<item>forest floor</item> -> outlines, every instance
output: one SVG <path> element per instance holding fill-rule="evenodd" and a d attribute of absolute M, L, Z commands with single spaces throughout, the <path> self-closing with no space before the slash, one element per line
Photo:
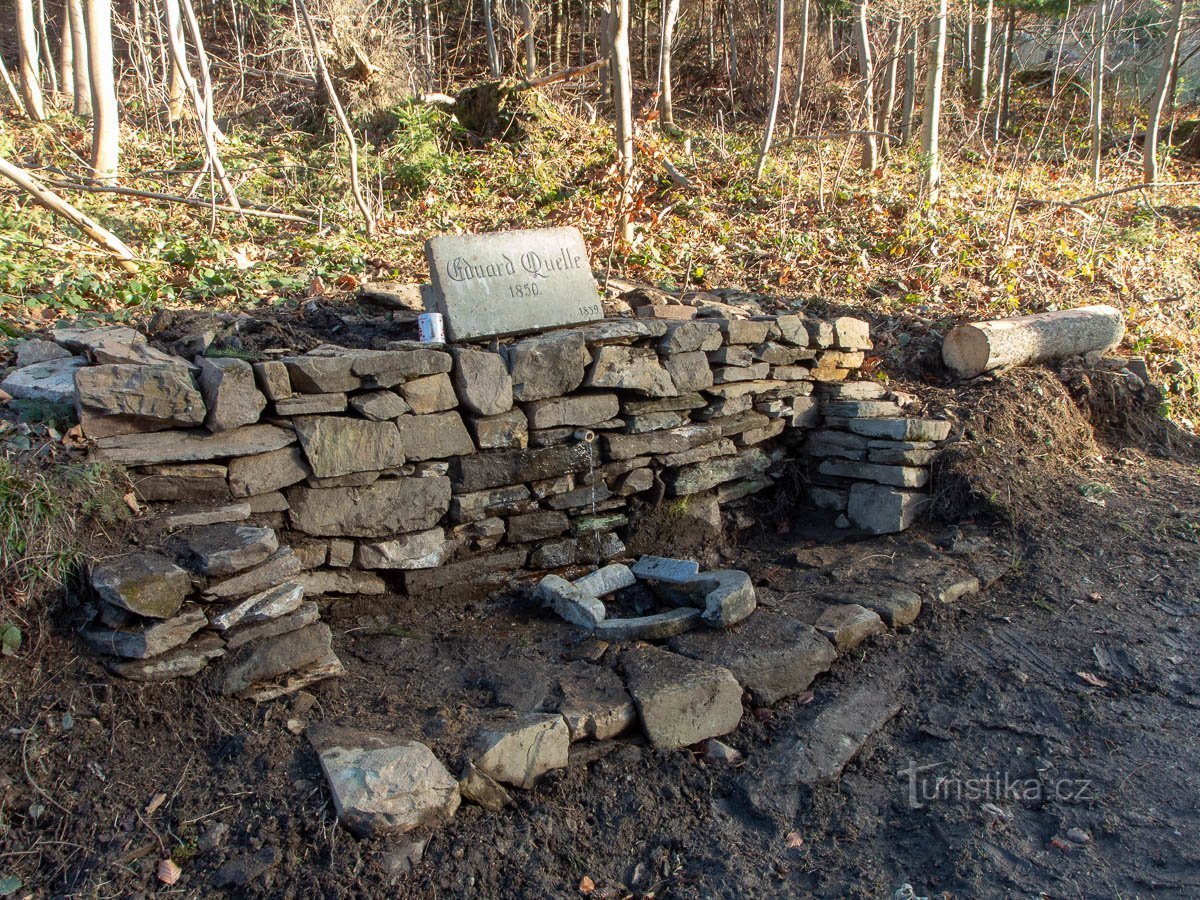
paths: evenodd
<path fill-rule="evenodd" d="M 1080 123 L 1053 127 L 1054 145 L 984 153 L 969 145 L 949 149 L 942 203 L 933 209 L 916 198 L 916 154 L 894 153 L 882 178 L 852 173 L 844 141 L 784 140 L 762 183 L 750 181 L 756 136 L 748 131 L 697 130 L 690 146 L 648 136 L 646 149 L 669 154 L 698 187 L 683 193 L 651 168 L 636 192 L 638 240 L 615 247 L 611 153 L 602 128 L 565 120 L 521 146 L 470 147 L 429 110 L 411 111 L 366 156 L 385 214 L 377 237 L 356 233 L 336 152 L 288 129 L 265 143 L 253 129 L 231 126 L 225 164 L 241 174 L 244 199 L 310 213 L 323 227 L 231 217 L 103 194 L 66 193 L 137 247 L 144 271 L 128 280 L 13 195 L 0 197 L 0 323 L 11 338 L 72 315 L 142 323 L 164 306 L 226 311 L 247 330 L 274 317 L 325 320 L 368 278 L 424 280 L 423 239 L 444 231 L 572 224 L 584 231 L 597 270 L 674 289 L 735 287 L 812 311 L 855 309 L 871 320 L 878 340 L 867 371 L 919 394 L 960 422 L 965 438 L 939 472 L 940 518 L 901 536 L 854 543 L 808 525 L 810 510 L 771 507 L 768 527 L 729 536 L 724 558 L 753 574 L 763 605 L 784 607 L 848 579 L 983 544 L 1008 561 L 1004 577 L 980 595 L 929 606 L 908 633 L 875 637 L 815 683 L 812 694 L 746 717 L 727 742 L 745 754 L 743 767 L 715 768 L 691 751 L 657 752 L 632 739 L 554 775 L 498 815 L 465 806 L 405 875 L 402 840 L 356 841 L 338 825 L 304 726 L 320 720 L 405 730 L 436 748 L 450 739 L 459 712 L 513 686 L 487 681 L 491 671 L 530 672 L 571 645 L 571 630 L 531 608 L 521 586 L 486 599 L 421 606 L 391 599 L 334 604 L 326 611 L 349 676 L 316 689 L 313 708 L 225 700 L 205 679 L 145 687 L 111 679 L 43 599 L 5 598 L 25 638 L 16 656 L 0 658 L 0 895 L 129 897 L 164 892 L 282 897 L 575 895 L 592 883 L 591 897 L 889 896 L 909 883 L 917 896 L 1195 896 L 1200 887 L 1200 656 L 1200 467 L 1186 428 L 1200 421 L 1200 214 L 1192 189 L 1112 196 L 1077 206 L 1014 203 L 1018 196 L 1063 202 L 1095 193 L 1079 156 Z M 1144 354 L 1163 401 L 1148 408 L 1112 403 L 1105 372 L 1031 370 L 967 385 L 948 385 L 937 363 L 940 335 L 961 320 L 1085 304 L 1113 302 L 1130 323 L 1122 355 Z M 816 716 L 863 688 L 901 706 L 834 783 L 764 792 Z M 199 158 L 192 137 L 169 142 L 130 126 L 124 161 L 130 186 L 181 194 Z M 87 131 L 62 115 L 44 129 L 3 122 L 0 151 L 48 176 L 77 170 Z M 1138 181 L 1139 160 L 1117 149 L 1105 159 L 1106 184 Z M 171 856 L 184 871 L 173 890 L 155 880 L 156 863 Z M 1026 101 L 1017 129 L 1037 133 L 1040 111 Z M 1174 178 L 1195 180 L 1194 164 L 1177 162 Z"/>

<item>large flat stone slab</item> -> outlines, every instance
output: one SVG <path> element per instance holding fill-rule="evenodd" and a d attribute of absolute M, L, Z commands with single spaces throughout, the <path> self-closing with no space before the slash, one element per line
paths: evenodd
<path fill-rule="evenodd" d="M 315 536 L 384 538 L 394 534 L 430 529 L 448 509 L 450 500 L 450 482 L 447 477 L 412 477 L 379 481 L 363 487 L 325 488 L 292 487 L 287 493 L 292 524 L 295 529 Z"/>
<path fill-rule="evenodd" d="M 305 454 L 315 476 L 323 479 L 356 473 L 382 470 L 402 465 L 406 458 L 400 432 L 395 424 L 389 421 L 374 421 L 338 416 L 305 416 L 294 419 L 295 427 Z"/>
<path fill-rule="evenodd" d="M 55 403 L 71 403 L 75 395 L 75 378 L 77 371 L 86 365 L 87 360 L 77 357 L 67 357 L 30 365 L 19 369 L 0 382 L 0 388 L 16 399 Z"/>
<path fill-rule="evenodd" d="M 625 671 L 626 684 L 634 700 L 647 737 L 655 748 L 670 749 L 691 745 L 707 738 L 726 734 L 736 729 L 742 714 L 742 688 L 729 670 L 652 647 L 639 647 L 622 654 L 621 661 Z"/>
<path fill-rule="evenodd" d="M 478 235 L 441 235 L 426 241 L 425 250 L 438 309 L 444 315 L 447 336 L 452 340 L 466 340 L 497 335 L 516 334 L 602 319 L 603 311 L 582 237 L 576 228 L 518 230 Z"/>
<path fill-rule="evenodd" d="M 191 588 L 190 578 L 187 572 L 165 557 L 155 553 L 142 551 L 128 554 L 96 565 L 92 568 L 91 579 L 93 589 L 106 602 L 135 614 L 156 619 L 168 619 L 177 613 Z"/>
<path fill-rule="evenodd" d="M 760 610 L 735 628 L 722 632 L 700 630 L 672 638 L 668 645 L 672 651 L 728 669 L 743 686 L 750 691 L 757 706 L 770 706 L 785 698 L 803 693 L 818 675 L 828 670 L 838 656 L 832 644 L 808 624 L 764 610 Z"/>
<path fill-rule="evenodd" d="M 177 431 L 124 435 L 97 440 L 97 454 L 100 458 L 130 466 L 153 465 L 162 463 L 199 462 L 225 457 L 259 454 L 282 448 L 295 442 L 296 436 L 292 430 L 266 424 L 257 424 L 217 434 L 201 430 Z"/>

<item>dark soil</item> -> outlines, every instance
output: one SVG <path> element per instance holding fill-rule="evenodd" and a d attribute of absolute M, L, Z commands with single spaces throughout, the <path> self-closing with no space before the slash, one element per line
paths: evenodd
<path fill-rule="evenodd" d="M 325 611 L 349 674 L 316 690 L 313 709 L 282 701 L 256 706 L 219 697 L 210 678 L 144 687 L 111 679 L 73 636 L 46 627 L 20 657 L 1 662 L 0 877 L 19 876 L 32 896 L 131 896 L 169 890 L 154 879 L 158 860 L 173 855 L 183 870 L 176 893 L 239 896 L 571 896 L 586 876 L 599 896 L 890 896 L 906 883 L 920 896 L 1197 896 L 1200 875 L 1200 479 L 1195 458 L 1135 442 L 1111 423 L 1094 435 L 1095 409 L 1075 404 L 1057 376 L 1027 372 L 938 396 L 967 436 L 938 471 L 955 523 L 936 522 L 897 537 L 821 543 L 804 536 L 821 530 L 809 511 L 763 504 L 756 525 L 729 539 L 722 558 L 753 573 L 763 606 L 805 618 L 819 598 L 886 576 L 908 578 L 925 567 L 989 564 L 1000 580 L 984 593 L 947 604 L 928 604 L 915 626 L 869 640 L 814 683 L 813 694 L 747 713 L 727 742 L 747 755 L 744 768 L 711 766 L 697 752 L 655 752 L 633 737 L 548 778 L 498 815 L 465 804 L 450 826 L 431 834 L 423 860 L 407 875 L 386 869 L 408 836 L 356 841 L 336 823 L 315 755 L 298 730 L 319 720 L 393 731 L 426 742 L 449 762 L 483 708 L 537 706 L 559 664 L 579 638 L 532 606 L 521 585 L 482 601 L 333 600 Z M 862 684 L 898 697 L 902 712 L 868 742 L 836 783 L 786 792 L 777 805 L 756 803 L 754 786 L 823 708 Z"/>

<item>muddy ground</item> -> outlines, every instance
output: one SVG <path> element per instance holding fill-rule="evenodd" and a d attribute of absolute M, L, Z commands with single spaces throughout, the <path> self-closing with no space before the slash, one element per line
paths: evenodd
<path fill-rule="evenodd" d="M 431 834 L 422 860 L 405 873 L 403 837 L 357 841 L 338 826 L 303 725 L 323 721 L 393 729 L 450 755 L 477 707 L 537 704 L 547 674 L 578 637 L 530 605 L 521 587 L 478 601 L 332 601 L 325 611 L 349 675 L 317 689 L 311 710 L 283 701 L 257 706 L 220 697 L 205 677 L 169 685 L 135 685 L 110 678 L 74 637 L 51 619 L 20 658 L 0 661 L 0 885 L 24 882 L 12 895 L 128 897 L 154 893 L 280 897 L 578 896 L 585 876 L 598 897 L 824 896 L 889 897 L 908 883 L 916 896 L 1196 896 L 1200 887 L 1200 476 L 1196 458 L 1135 423 L 1095 440 L 1089 422 L 1126 418 L 1093 402 L 1104 377 L 1038 372 L 1003 378 L 939 397 L 966 437 L 938 471 L 940 518 L 900 537 L 842 541 L 800 508 L 762 507 L 758 525 L 731 538 L 724 558 L 753 573 L 763 605 L 803 617 L 813 599 L 920 563 L 958 565 L 982 554 L 1004 577 L 982 594 L 928 607 L 911 629 L 870 639 L 815 682 L 812 694 L 747 714 L 728 742 L 746 755 L 741 767 L 710 766 L 696 752 L 655 752 L 635 737 L 555 774 L 498 815 L 465 804 L 450 826 Z M 901 709 L 833 783 L 809 787 L 785 783 L 787 758 L 817 714 L 863 688 L 897 700 Z M 174 855 L 184 874 L 172 889 L 155 880 L 157 862 Z"/>

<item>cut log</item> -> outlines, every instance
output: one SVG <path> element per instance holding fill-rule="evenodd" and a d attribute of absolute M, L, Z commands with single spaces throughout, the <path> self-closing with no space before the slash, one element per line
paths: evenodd
<path fill-rule="evenodd" d="M 1043 313 L 1007 319 L 959 325 L 950 331 L 943 343 L 943 359 L 947 367 L 962 377 L 973 377 L 989 371 L 1039 363 L 1061 358 L 1093 352 L 1105 352 L 1118 345 L 1124 334 L 1125 326 L 1120 311 L 1108 305 L 1092 305 L 1069 310 Z"/>

